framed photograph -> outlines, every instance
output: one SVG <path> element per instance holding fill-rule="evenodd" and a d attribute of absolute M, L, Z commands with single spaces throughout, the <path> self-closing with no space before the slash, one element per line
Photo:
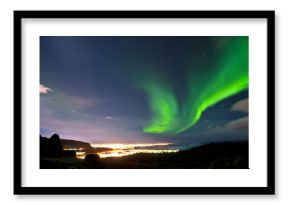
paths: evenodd
<path fill-rule="evenodd" d="M 14 194 L 21 194 L 275 194 L 275 185 L 274 176 L 275 102 L 274 85 L 275 74 L 274 51 L 275 11 L 14 11 Z"/>

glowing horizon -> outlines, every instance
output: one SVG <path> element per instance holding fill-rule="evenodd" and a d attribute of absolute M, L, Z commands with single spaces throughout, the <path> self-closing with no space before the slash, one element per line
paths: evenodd
<path fill-rule="evenodd" d="M 172 144 L 174 143 L 137 143 L 139 144 L 131 143 L 98 143 L 91 143 L 93 144 L 89 144 L 94 148 L 104 148 L 121 149 L 130 149 L 138 147 L 144 147 L 161 146 L 167 146 Z"/>

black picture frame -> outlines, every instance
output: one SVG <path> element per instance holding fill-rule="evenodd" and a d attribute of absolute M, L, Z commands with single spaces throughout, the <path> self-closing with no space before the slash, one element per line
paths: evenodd
<path fill-rule="evenodd" d="M 148 194 L 153 195 L 171 195 L 212 194 L 216 195 L 223 194 L 231 195 L 233 194 L 238 195 L 245 194 L 250 195 L 257 194 L 261 195 L 270 194 L 275 194 L 275 12 L 273 11 L 14 11 L 14 194 L 21 195 L 27 195 L 32 194 L 36 195 L 43 194 L 41 195 L 53 194 L 57 195 L 64 194 L 74 195 L 79 194 L 99 194 L 103 195 L 112 194 L 123 195 L 121 194 L 140 195 Z M 22 23 L 22 19 L 29 18 L 47 19 L 52 18 L 144 18 L 218 18 L 222 19 L 226 18 L 243 19 L 251 18 L 256 19 L 266 19 L 267 23 L 267 80 L 268 84 L 267 89 L 267 134 L 267 187 L 22 187 L 22 164 L 21 157 L 22 153 L 21 149 L 22 139 L 22 123 L 21 119 L 22 115 L 22 94 L 21 90 L 22 82 L 22 70 L 21 65 L 22 59 L 21 46 L 22 33 L 21 29 Z"/>

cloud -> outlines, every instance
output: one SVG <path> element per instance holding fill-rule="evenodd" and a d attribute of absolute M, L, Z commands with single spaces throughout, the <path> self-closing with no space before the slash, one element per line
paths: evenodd
<path fill-rule="evenodd" d="M 114 118 L 111 116 L 107 116 L 104 118 L 109 120 Z"/>
<path fill-rule="evenodd" d="M 227 123 L 226 127 L 232 130 L 235 130 L 248 129 L 249 119 L 248 121 L 248 116 L 246 117 L 241 118 L 228 122 L 230 123 Z M 234 104 L 231 108 L 232 111 L 239 111 L 243 112 L 248 113 L 249 109 L 249 105 L 248 98 L 239 101 Z"/>
<path fill-rule="evenodd" d="M 77 109 L 81 109 L 86 108 L 93 107 L 97 104 L 97 100 L 94 98 L 78 96 L 66 96 L 64 100 L 65 100 L 67 105 L 71 105 L 73 109 L 74 108 Z"/>
<path fill-rule="evenodd" d="M 45 99 L 44 97 L 41 102 L 41 108 L 44 107 L 48 107 L 54 110 L 61 110 L 65 111 L 66 110 L 70 112 L 75 113 L 79 112 L 85 109 L 92 108 L 99 104 L 103 103 L 103 100 L 98 100 L 93 97 L 90 97 L 78 95 L 73 95 L 64 93 L 59 91 L 55 91 L 54 95 L 47 95 Z"/>
<path fill-rule="evenodd" d="M 244 99 L 242 100 L 241 100 L 235 103 L 231 108 L 231 110 L 235 111 L 239 111 L 248 112 L 249 108 L 248 109 L 249 105 L 248 99 Z"/>
<path fill-rule="evenodd" d="M 226 125 L 226 127 L 233 130 L 248 129 L 248 125 L 249 121 L 248 122 L 248 117 L 242 117 L 244 118 L 240 118 L 236 120 L 234 120 L 230 122 Z"/>
<path fill-rule="evenodd" d="M 44 86 L 45 85 L 40 84 L 40 93 L 43 94 L 47 94 L 48 92 L 52 92 L 53 90 L 49 88 Z"/>

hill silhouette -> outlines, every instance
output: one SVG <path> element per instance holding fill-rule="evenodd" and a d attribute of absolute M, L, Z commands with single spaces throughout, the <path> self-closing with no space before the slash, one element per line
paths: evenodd
<path fill-rule="evenodd" d="M 87 153 L 93 153 L 97 152 L 113 150 L 110 148 L 95 148 L 91 147 L 90 143 L 74 140 L 64 139 L 62 139 L 60 140 L 62 144 L 64 149 L 82 149 Z"/>
<path fill-rule="evenodd" d="M 127 156 L 119 158 L 108 158 L 104 160 L 107 168 L 115 168 L 124 169 L 128 168 L 139 169 L 139 168 L 144 169 L 248 169 L 248 144 L 247 140 L 242 142 L 233 142 L 213 143 L 204 145 L 175 153 L 149 154 L 143 153 L 132 155 Z"/>
<path fill-rule="evenodd" d="M 92 154 L 103 150 L 92 148 L 89 143 L 78 141 L 61 139 L 59 142 L 63 148 L 83 148 L 87 155 L 85 160 L 75 158 L 72 154 L 63 154 L 67 151 L 57 152 L 58 153 L 63 153 L 58 155 L 52 154 L 53 155 L 41 154 L 43 153 L 47 153 L 48 146 L 51 149 L 55 149 L 59 150 L 59 147 L 58 143 L 48 143 L 53 139 L 51 139 L 41 137 L 41 151 L 40 168 L 47 169 L 58 169 L 75 168 L 80 169 L 84 168 L 86 169 L 90 168 L 95 169 L 103 168 L 112 169 L 248 169 L 248 141 L 213 143 L 208 144 L 175 153 L 142 153 L 120 157 L 100 158 Z M 57 137 L 54 137 L 53 140 L 57 141 Z M 56 153 L 55 150 L 49 153 Z M 49 144 L 55 144 L 52 146 Z"/>
<path fill-rule="evenodd" d="M 63 147 L 61 141 L 60 143 L 60 139 L 59 135 L 55 134 L 50 137 L 52 138 L 45 138 L 41 136 L 40 137 L 40 156 L 43 157 L 48 157 L 57 158 L 63 156 Z"/>

